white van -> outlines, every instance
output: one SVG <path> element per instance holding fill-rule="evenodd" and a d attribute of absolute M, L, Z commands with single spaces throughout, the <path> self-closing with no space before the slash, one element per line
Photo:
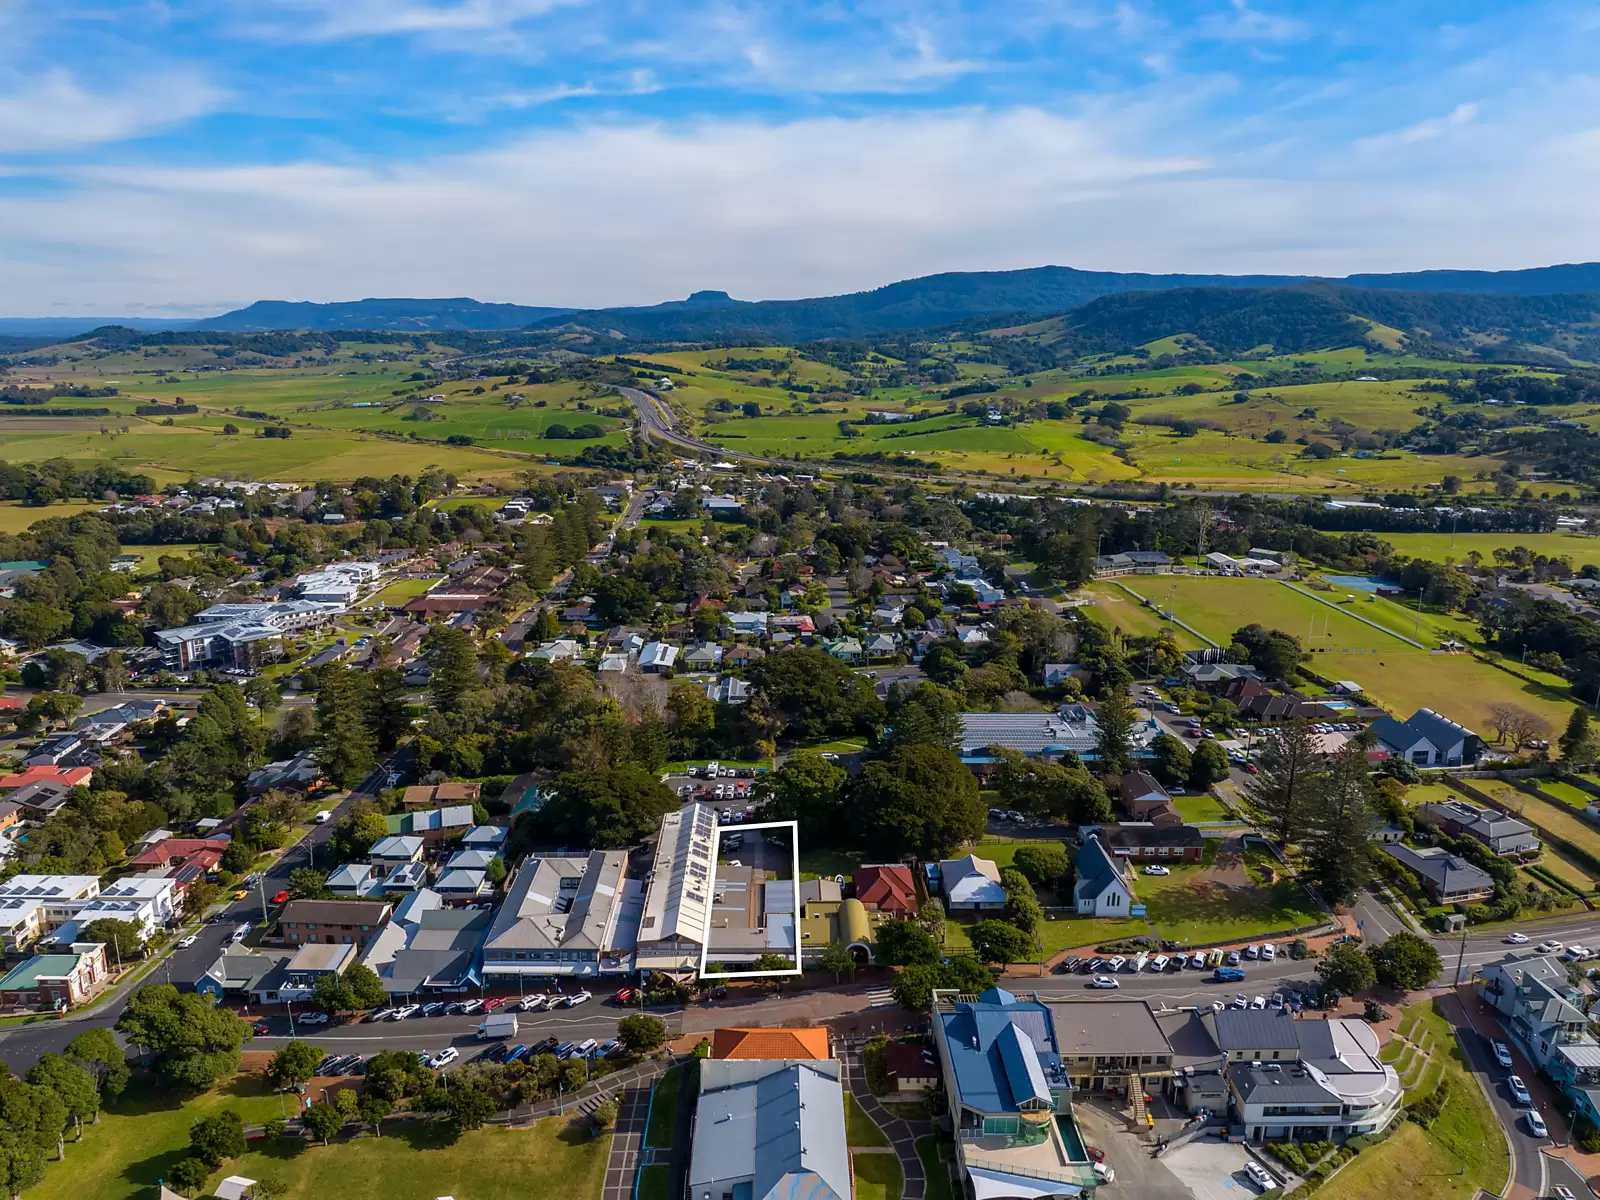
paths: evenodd
<path fill-rule="evenodd" d="M 1168 956 L 1164 955 L 1158 955 L 1151 961 L 1149 969 L 1153 973 L 1160 973 L 1165 970 L 1169 962 Z"/>
<path fill-rule="evenodd" d="M 1150 956 L 1148 952 L 1140 952 L 1137 957 L 1130 961 L 1128 969 L 1131 973 L 1139 973 L 1144 971 L 1149 960 Z"/>
<path fill-rule="evenodd" d="M 313 821 L 317 824 L 324 824 L 332 818 L 333 814 L 331 810 L 321 810 L 316 813 Z"/>

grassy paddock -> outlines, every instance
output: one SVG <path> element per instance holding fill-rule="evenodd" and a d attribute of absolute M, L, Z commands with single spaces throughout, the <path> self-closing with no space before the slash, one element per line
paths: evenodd
<path fill-rule="evenodd" d="M 1147 916 L 1163 938 L 1200 944 L 1229 940 L 1240 940 L 1316 923 L 1326 916 L 1292 878 L 1280 878 L 1269 886 L 1260 882 L 1264 870 L 1277 864 L 1259 851 L 1250 851 L 1241 861 L 1237 855 L 1220 854 L 1213 866 L 1168 864 L 1172 874 L 1164 876 L 1137 875 L 1136 886 L 1138 900 L 1146 905 Z"/>

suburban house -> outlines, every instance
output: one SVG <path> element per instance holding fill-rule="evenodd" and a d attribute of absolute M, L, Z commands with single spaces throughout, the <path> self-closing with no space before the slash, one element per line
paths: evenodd
<path fill-rule="evenodd" d="M 1514 954 L 1482 968 L 1478 989 L 1480 997 L 1501 1013 L 1504 1025 L 1535 1066 L 1546 1070 L 1563 1046 L 1575 1047 L 1568 1059 L 1569 1065 L 1600 1055 L 1588 1031 L 1588 1019 L 1575 1001 L 1582 994 L 1569 985 L 1564 964 L 1554 957 L 1532 954 L 1519 956 Z"/>
<path fill-rule="evenodd" d="M 37 779 L 9 793 L 7 800 L 16 807 L 21 819 L 36 822 L 43 822 L 64 806 L 70 797 L 72 788 L 62 781 L 55 779 Z"/>
<path fill-rule="evenodd" d="M 849 1200 L 855 1194 L 845 1123 L 840 1063 L 833 1059 L 802 1061 L 712 1058 L 700 1062 L 698 1102 L 693 1127 L 688 1190 L 691 1197 L 749 1197 L 753 1200 L 786 1197 L 808 1200 Z"/>
<path fill-rule="evenodd" d="M 428 845 L 433 845 L 471 828 L 474 824 L 473 809 L 471 804 L 457 804 L 441 808 L 414 811 L 390 815 L 385 819 L 389 835 L 418 836 Z"/>
<path fill-rule="evenodd" d="M 251 772 L 246 779 L 246 790 L 252 797 L 276 790 L 304 795 L 310 793 L 322 779 L 322 768 L 315 758 L 315 749 L 307 749 L 291 759 L 268 764 Z"/>
<path fill-rule="evenodd" d="M 1110 852 L 1098 834 L 1089 833 L 1074 858 L 1076 876 L 1073 887 L 1073 903 L 1077 913 L 1098 916 L 1128 916 L 1135 902 L 1130 873 L 1122 860 Z"/>
<path fill-rule="evenodd" d="M 975 999 L 961 999 L 955 992 L 935 991 L 933 1002 L 933 1030 L 959 1159 L 972 1195 L 983 1197 L 1023 1197 L 1092 1194 L 1097 1182 L 1071 1113 L 1072 1086 L 1060 1056 L 1052 1009 L 1036 998 L 1024 1000 L 1001 988 L 990 988 Z"/>
<path fill-rule="evenodd" d="M 68 789 L 79 786 L 91 786 L 94 771 L 88 767 L 63 767 L 51 765 L 40 765 L 0 776 L 0 793 L 12 793 L 33 783 L 47 779 Z"/>
<path fill-rule="evenodd" d="M 405 788 L 401 800 L 402 810 L 409 811 L 445 806 L 477 803 L 481 798 L 482 783 L 457 781 L 431 785 L 414 785 Z"/>
<path fill-rule="evenodd" d="M 869 912 L 881 912 L 908 918 L 915 915 L 919 907 L 914 876 L 910 868 L 901 863 L 862 866 L 853 874 L 853 885 L 856 897 Z"/>
<path fill-rule="evenodd" d="M 1119 805 L 1132 821 L 1146 821 L 1156 814 L 1174 810 L 1168 793 L 1152 775 L 1142 771 L 1130 771 L 1122 776 L 1118 791 Z"/>
<path fill-rule="evenodd" d="M 1104 827 L 1099 832 L 1113 855 L 1142 860 L 1178 860 L 1188 862 L 1201 862 L 1204 855 L 1205 839 L 1199 827 L 1180 823 L 1126 823 Z"/>
<path fill-rule="evenodd" d="M 1419 805 L 1415 813 L 1418 823 L 1437 827 L 1449 837 L 1469 837 L 1487 847 L 1497 855 L 1521 854 L 1539 850 L 1540 842 L 1529 824 L 1495 810 L 1471 805 L 1452 797 L 1444 802 Z"/>
<path fill-rule="evenodd" d="M 328 875 L 325 886 L 335 897 L 343 899 L 362 899 L 375 894 L 382 895 L 384 875 L 377 872 L 371 864 L 351 862 L 341 865 Z"/>
<path fill-rule="evenodd" d="M 1382 846 L 1383 852 L 1414 872 L 1437 904 L 1467 903 L 1492 897 L 1494 890 L 1494 881 L 1488 873 L 1459 856 L 1439 847 L 1415 848 L 1399 843 L 1389 843 Z"/>
<path fill-rule="evenodd" d="M 353 944 L 363 950 L 390 914 L 391 905 L 381 900 L 347 901 L 331 901 L 296 899 L 288 902 L 279 914 L 278 933 L 281 940 L 291 945 L 312 943 Z"/>
<path fill-rule="evenodd" d="M 1004 908 L 1007 897 L 999 882 L 999 870 L 994 862 L 969 854 L 959 859 L 941 861 L 939 867 L 947 910 L 951 912 L 996 912 Z"/>
<path fill-rule="evenodd" d="M 755 1059 L 781 1061 L 827 1060 L 832 1057 L 828 1028 L 821 1026 L 791 1028 L 719 1028 L 713 1032 L 710 1053 L 711 1059 Z"/>
<path fill-rule="evenodd" d="M 637 663 L 642 672 L 656 674 L 672 670 L 680 652 L 677 646 L 661 642 L 650 642 L 640 649 Z"/>
<path fill-rule="evenodd" d="M 887 1074 L 897 1093 L 907 1096 L 918 1096 L 937 1090 L 940 1078 L 940 1070 L 935 1053 L 924 1046 L 892 1041 L 884 1050 L 884 1063 Z"/>
<path fill-rule="evenodd" d="M 396 835 L 383 838 L 373 845 L 369 853 L 369 862 L 377 871 L 390 872 L 396 868 L 421 861 L 425 844 L 420 836 L 404 836 Z"/>
<path fill-rule="evenodd" d="M 19 1009 L 64 1011 L 91 998 L 100 991 L 109 978 L 106 948 L 102 943 L 72 943 L 68 950 L 34 956 L 13 967 L 0 981 L 0 1007 L 15 1010 Z"/>
<path fill-rule="evenodd" d="M 226 836 L 202 838 L 167 837 L 148 846 L 138 854 L 128 860 L 128 866 L 145 870 L 161 870 L 189 866 L 198 866 L 205 872 L 216 870 L 232 839 Z"/>
<path fill-rule="evenodd" d="M 1469 729 L 1426 708 L 1421 708 L 1404 722 L 1385 715 L 1373 722 L 1371 728 L 1380 746 L 1394 756 L 1420 766 L 1459 766 L 1474 763 L 1483 751 L 1483 740 Z"/>

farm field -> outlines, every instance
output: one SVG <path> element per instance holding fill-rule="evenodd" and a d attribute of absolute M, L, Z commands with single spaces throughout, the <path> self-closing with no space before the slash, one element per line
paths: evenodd
<path fill-rule="evenodd" d="M 104 506 L 104 500 L 61 500 L 46 506 L 27 506 L 15 501 L 0 502 L 0 534 L 19 534 L 37 522 L 48 518 L 73 516 L 85 512 L 92 512 Z"/>
<path fill-rule="evenodd" d="M 1136 875 L 1137 900 L 1146 906 L 1146 915 L 1160 938 L 1197 945 L 1246 939 L 1319 922 L 1325 915 L 1292 878 L 1281 878 L 1282 870 L 1264 851 L 1241 851 L 1237 839 L 1224 842 L 1212 864 L 1168 864 L 1172 874 L 1165 876 Z M 1271 884 L 1264 884 L 1266 870 L 1275 870 L 1281 877 Z"/>
<path fill-rule="evenodd" d="M 1541 792 L 1567 806 L 1581 811 L 1597 798 L 1568 783 L 1557 780 L 1540 778 L 1534 781 Z"/>
<path fill-rule="evenodd" d="M 1164 602 L 1175 585 L 1174 615 L 1225 646 L 1238 627 L 1253 621 L 1297 636 L 1312 654 L 1308 664 L 1321 675 L 1358 682 L 1374 701 L 1403 716 L 1427 706 L 1471 727 L 1490 728 L 1489 706 L 1499 702 L 1512 702 L 1535 712 L 1557 728 L 1564 726 L 1572 703 L 1553 688 L 1527 682 L 1465 654 L 1437 654 L 1415 648 L 1388 633 L 1359 622 L 1342 608 L 1332 608 L 1275 581 L 1208 577 L 1131 577 L 1124 581 L 1135 592 Z"/>
<path fill-rule="evenodd" d="M 1478 551 L 1487 565 L 1493 565 L 1493 551 L 1498 548 L 1509 549 L 1524 547 L 1533 553 L 1550 557 L 1570 557 L 1574 568 L 1600 563 L 1600 537 L 1580 534 L 1554 533 L 1505 534 L 1499 533 L 1439 533 L 1387 533 L 1381 536 L 1397 550 L 1411 556 L 1438 562 L 1450 561 L 1463 562 L 1472 550 Z"/>

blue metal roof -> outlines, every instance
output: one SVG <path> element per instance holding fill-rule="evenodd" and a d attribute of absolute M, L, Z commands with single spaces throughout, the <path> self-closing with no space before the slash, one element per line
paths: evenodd
<path fill-rule="evenodd" d="M 943 1050 L 954 1077 L 960 1103 L 983 1113 L 1016 1113 L 1023 1103 L 1037 1099 L 1050 1100 L 1050 1078 L 1060 1076 L 1063 1090 L 1066 1086 L 1049 1009 L 1038 1001 L 1021 1001 L 1002 989 L 990 989 L 979 1001 L 959 1003 L 954 1010 L 936 1012 L 944 1043 Z"/>
<path fill-rule="evenodd" d="M 996 1036 L 996 1044 L 1013 1100 L 1018 1105 L 1033 1102 L 1050 1103 L 1050 1093 L 1033 1043 L 1013 1024 L 1009 1024 Z"/>

